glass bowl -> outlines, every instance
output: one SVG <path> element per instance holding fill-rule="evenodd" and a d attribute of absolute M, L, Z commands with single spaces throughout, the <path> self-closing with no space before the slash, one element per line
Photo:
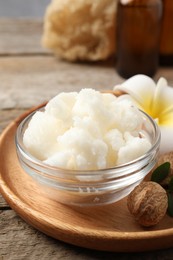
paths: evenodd
<path fill-rule="evenodd" d="M 37 183 L 39 189 L 49 198 L 58 202 L 69 205 L 84 206 L 93 206 L 113 203 L 125 197 L 133 190 L 135 186 L 139 184 L 152 169 L 155 165 L 158 157 L 160 142 L 160 131 L 154 120 L 147 114 L 141 111 L 140 112 L 144 120 L 143 128 L 151 142 L 152 146 L 150 150 L 142 156 L 128 163 L 110 168 L 99 170 L 80 171 L 64 169 L 47 165 L 34 157 L 28 152 L 23 143 L 23 135 L 33 114 L 38 110 L 36 110 L 25 118 L 20 124 L 17 129 L 15 140 L 17 153 L 20 163 L 26 174 L 31 176 L 33 182 Z"/>

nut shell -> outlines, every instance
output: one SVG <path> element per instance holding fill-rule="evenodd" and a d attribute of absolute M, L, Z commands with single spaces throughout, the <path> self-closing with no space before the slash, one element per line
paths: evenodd
<path fill-rule="evenodd" d="M 150 226 L 156 225 L 162 219 L 166 213 L 168 205 L 168 200 L 166 192 L 158 183 L 153 182 L 149 181 L 150 182 L 144 182 L 137 186 L 135 188 L 130 194 L 128 197 L 127 201 L 127 205 L 130 212 L 135 218 L 137 222 L 143 226 L 149 227 Z"/>
<path fill-rule="evenodd" d="M 162 187 L 167 188 L 169 183 L 171 180 L 173 176 L 173 152 L 171 152 L 161 155 L 155 167 L 156 168 L 160 165 L 166 162 L 170 162 L 170 171 L 168 175 L 160 184 Z"/>
<path fill-rule="evenodd" d="M 173 168 L 173 152 L 169 152 L 169 153 L 164 154 L 159 157 L 161 158 L 159 158 L 157 163 L 155 167 L 157 168 L 157 167 L 165 162 L 170 162 L 171 168 Z"/>

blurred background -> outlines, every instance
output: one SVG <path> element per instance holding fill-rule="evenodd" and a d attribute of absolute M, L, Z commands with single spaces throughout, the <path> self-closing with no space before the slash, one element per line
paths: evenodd
<path fill-rule="evenodd" d="M 9 0 L 0 0 L 0 17 L 43 17 L 47 6 L 50 2 L 51 0 Z"/>

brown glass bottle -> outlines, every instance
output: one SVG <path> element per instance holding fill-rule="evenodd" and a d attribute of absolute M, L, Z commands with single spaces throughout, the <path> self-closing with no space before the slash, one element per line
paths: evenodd
<path fill-rule="evenodd" d="M 159 53 L 160 33 L 162 14 L 162 0 L 119 0 L 117 12 L 117 58 L 116 67 L 119 74 L 124 78 L 128 78 L 136 74 L 145 74 L 151 77 L 154 75 L 157 69 L 159 60 Z"/>
<path fill-rule="evenodd" d="M 172 66 L 173 64 L 173 0 L 162 0 L 163 2 L 163 17 L 161 33 L 160 52 L 160 64 L 163 65 Z"/>

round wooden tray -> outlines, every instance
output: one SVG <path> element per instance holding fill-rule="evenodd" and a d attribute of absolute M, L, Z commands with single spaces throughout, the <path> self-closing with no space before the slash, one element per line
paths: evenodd
<path fill-rule="evenodd" d="M 32 111 L 29 111 L 11 123 L 4 131 L 1 136 L 0 141 L 1 158 L 0 162 L 0 190 L 2 194 L 11 207 L 27 222 L 39 230 L 52 237 L 68 243 L 92 249 L 120 252 L 132 252 L 152 250 L 171 247 L 173 244 L 173 218 L 166 215 L 160 223 L 154 227 L 150 228 L 144 228 L 140 226 L 135 222 L 133 217 L 129 213 L 126 204 L 126 198 L 120 201 L 111 205 L 92 208 L 78 208 L 66 206 L 49 199 L 40 191 L 37 185 L 22 169 L 17 158 L 14 138 L 17 126 L 24 117 Z"/>

